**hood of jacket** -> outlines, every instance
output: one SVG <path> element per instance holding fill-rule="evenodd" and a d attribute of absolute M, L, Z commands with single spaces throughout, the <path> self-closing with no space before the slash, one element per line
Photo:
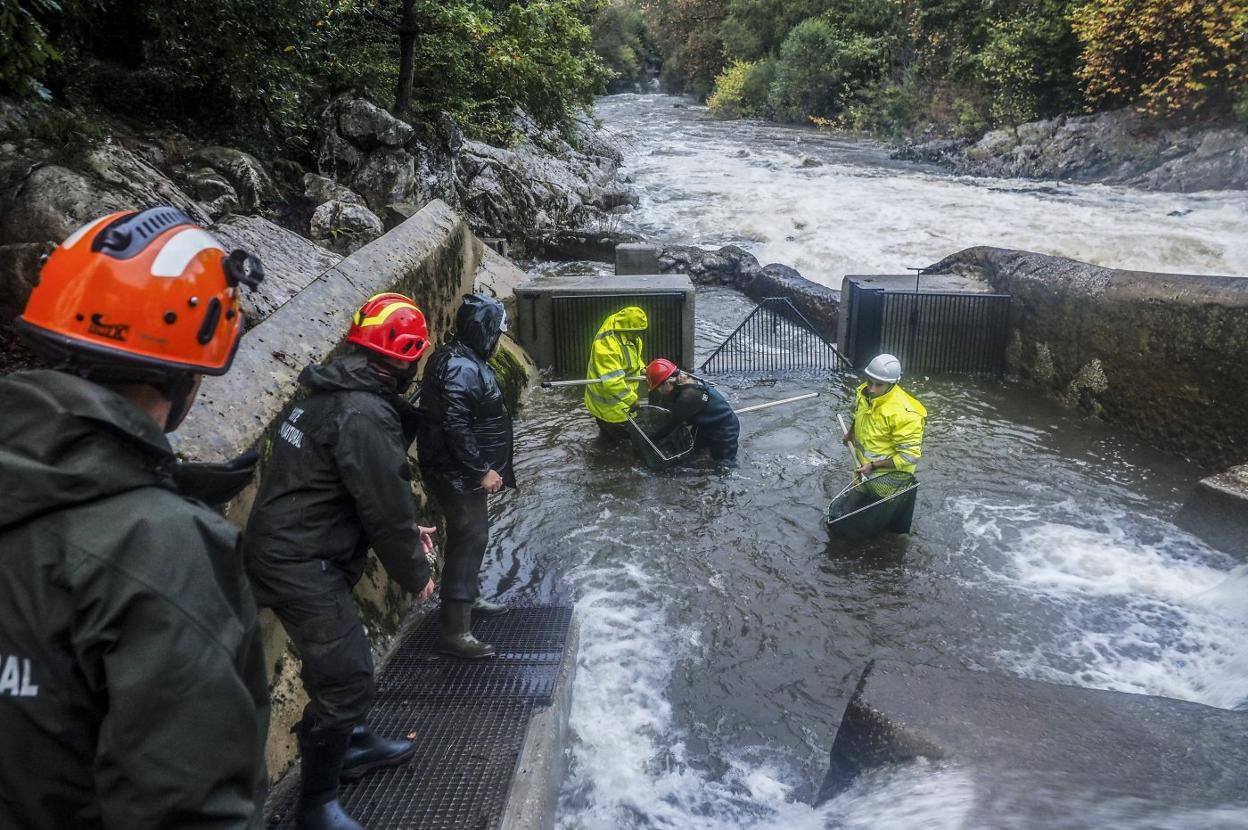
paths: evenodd
<path fill-rule="evenodd" d="M 497 300 L 481 294 L 465 295 L 456 316 L 455 329 L 455 338 L 468 347 L 484 360 L 488 360 L 500 335 L 504 329 L 505 311 L 502 303 Z"/>
<path fill-rule="evenodd" d="M 4 417 L 0 419 L 0 489 L 6 494 L 0 501 L 0 530 L 45 513 L 145 486 L 159 485 L 173 488 L 167 473 L 174 459 L 171 447 L 159 424 L 116 392 L 73 375 L 51 370 L 17 372 L 0 379 L 0 400 L 5 401 Z"/>
<path fill-rule="evenodd" d="M 368 391 L 386 393 L 396 393 L 396 380 L 377 371 L 362 350 L 353 349 L 330 358 L 322 364 L 306 366 L 299 376 L 299 383 L 313 391 Z"/>
<path fill-rule="evenodd" d="M 621 309 L 608 317 L 603 323 L 598 331 L 598 335 L 610 331 L 632 334 L 646 330 L 648 326 L 648 319 L 646 313 L 642 308 L 635 306 L 630 306 Z"/>

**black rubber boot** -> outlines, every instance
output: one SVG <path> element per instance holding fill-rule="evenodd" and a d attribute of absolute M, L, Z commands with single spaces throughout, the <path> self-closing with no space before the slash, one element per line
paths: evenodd
<path fill-rule="evenodd" d="M 338 800 L 339 775 L 351 733 L 349 729 L 328 730 L 308 728 L 306 723 L 297 728 L 301 757 L 301 788 L 295 825 L 298 830 L 365 830 L 362 826 L 346 814 Z"/>
<path fill-rule="evenodd" d="M 475 617 L 489 617 L 498 616 L 506 613 L 510 610 L 508 606 L 503 604 L 493 603 L 479 596 L 472 602 L 472 612 Z"/>
<path fill-rule="evenodd" d="M 415 754 L 416 748 L 412 742 L 403 740 L 388 740 L 376 734 L 363 723 L 353 728 L 340 773 L 341 780 L 353 781 L 374 770 L 405 763 Z"/>
<path fill-rule="evenodd" d="M 472 603 L 464 602 L 444 601 L 441 607 L 441 633 L 434 648 L 439 652 L 467 659 L 490 658 L 496 656 L 494 647 L 475 638 L 471 632 Z"/>

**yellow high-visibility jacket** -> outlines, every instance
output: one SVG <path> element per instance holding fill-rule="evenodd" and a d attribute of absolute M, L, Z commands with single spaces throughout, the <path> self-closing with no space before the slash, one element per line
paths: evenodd
<path fill-rule="evenodd" d="M 866 382 L 858 387 L 855 399 L 855 410 L 852 431 L 855 451 L 863 462 L 890 459 L 897 470 L 913 473 L 922 452 L 922 442 L 927 411 L 923 405 L 897 385 L 879 397 L 872 399 L 865 394 Z"/>
<path fill-rule="evenodd" d="M 643 343 L 640 333 L 649 327 L 645 310 L 630 305 L 609 316 L 602 324 L 592 342 L 587 371 L 586 379 L 601 381 L 586 387 L 584 399 L 588 411 L 597 418 L 612 423 L 626 422 L 630 407 L 638 398 L 637 383 L 626 382 L 624 378 L 642 374 L 644 370 Z"/>

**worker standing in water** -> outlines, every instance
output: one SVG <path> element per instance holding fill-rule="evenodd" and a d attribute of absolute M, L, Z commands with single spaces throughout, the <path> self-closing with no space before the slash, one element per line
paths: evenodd
<path fill-rule="evenodd" d="M 587 386 L 584 397 L 586 408 L 595 418 L 603 435 L 615 439 L 628 440 L 627 415 L 638 398 L 637 383 L 626 379 L 640 374 L 644 366 L 642 333 L 648 329 L 647 314 L 638 306 L 629 306 L 621 309 L 606 318 L 595 335 L 591 347 L 586 376 L 586 380 L 595 381 Z"/>
<path fill-rule="evenodd" d="M 852 445 L 858 465 L 855 472 L 863 482 L 870 485 L 857 488 L 839 509 L 841 515 L 887 498 L 912 485 L 914 472 L 922 453 L 922 445 L 927 408 L 898 385 L 902 375 L 901 362 L 892 354 L 881 354 L 870 361 L 863 371 L 867 379 L 856 389 L 853 419 L 842 441 Z M 895 499 L 887 529 L 902 533 L 909 532 L 914 507 L 915 491 L 912 487 L 908 493 Z M 894 471 L 901 475 L 888 475 Z"/>
<path fill-rule="evenodd" d="M 685 423 L 694 429 L 694 449 L 708 448 L 712 458 L 718 465 L 728 467 L 736 466 L 739 431 L 739 421 L 730 404 L 715 388 L 681 370 L 672 362 L 662 357 L 647 364 L 646 375 L 650 390 L 649 403 L 667 409 L 669 414 L 665 423 L 649 436 L 655 442 L 661 441 Z"/>

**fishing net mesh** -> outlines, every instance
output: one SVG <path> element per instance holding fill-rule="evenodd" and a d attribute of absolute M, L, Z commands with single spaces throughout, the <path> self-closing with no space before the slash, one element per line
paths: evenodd
<path fill-rule="evenodd" d="M 630 441 L 636 454 L 650 469 L 657 470 L 670 466 L 689 454 L 693 446 L 693 435 L 688 426 L 683 425 L 666 437 L 657 441 L 649 437 L 656 432 L 666 423 L 669 411 L 662 407 L 643 404 L 630 420 Z"/>

